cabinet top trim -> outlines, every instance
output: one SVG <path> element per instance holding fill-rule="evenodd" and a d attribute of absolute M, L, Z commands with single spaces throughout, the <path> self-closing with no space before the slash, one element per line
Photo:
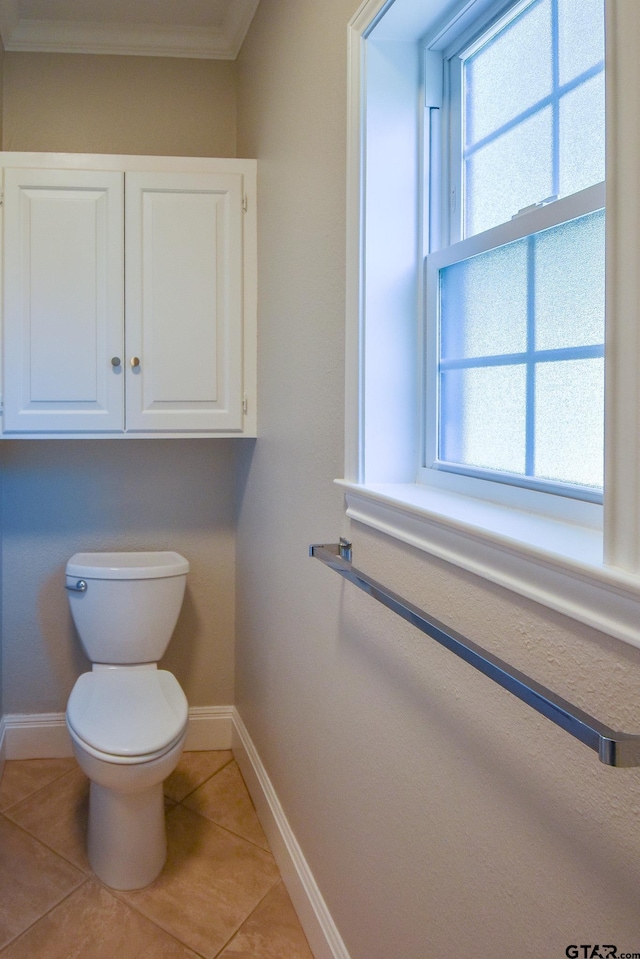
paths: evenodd
<path fill-rule="evenodd" d="M 257 163 L 255 159 L 236 158 L 134 155 L 107 154 L 24 152 L 0 151 L 0 167 L 52 168 L 74 170 L 84 169 L 118 171 L 173 172 L 242 173 L 246 175 L 255 174 Z"/>

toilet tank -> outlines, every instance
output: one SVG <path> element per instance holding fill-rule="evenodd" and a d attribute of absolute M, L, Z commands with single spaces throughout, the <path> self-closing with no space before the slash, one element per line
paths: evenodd
<path fill-rule="evenodd" d="M 118 665 L 158 662 L 165 652 L 174 630 L 183 600 L 189 563 L 182 555 L 172 551 L 75 553 L 66 565 L 66 583 L 72 616 L 83 647 L 91 662 Z M 86 589 L 78 588 L 80 582 L 86 583 Z"/>

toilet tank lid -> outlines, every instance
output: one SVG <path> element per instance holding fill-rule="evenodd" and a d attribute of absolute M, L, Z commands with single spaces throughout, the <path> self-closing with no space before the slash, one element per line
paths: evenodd
<path fill-rule="evenodd" d="M 142 551 L 138 552 L 80 552 L 73 555 L 69 560 L 66 567 L 66 575 L 88 579 L 112 579 L 121 580 L 158 578 L 184 575 L 189 572 L 189 562 L 177 552 L 169 551 Z"/>

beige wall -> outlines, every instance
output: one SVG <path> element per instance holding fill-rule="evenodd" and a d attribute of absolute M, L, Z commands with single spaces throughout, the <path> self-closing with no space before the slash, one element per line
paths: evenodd
<path fill-rule="evenodd" d="M 235 156 L 236 139 L 235 88 L 235 62 L 191 59 L 23 53 L 4 53 L 4 149 L 14 151 L 45 151 L 208 156 Z"/>
<path fill-rule="evenodd" d="M 253 454 L 242 453 L 241 473 L 244 489 L 238 524 L 236 702 L 353 959 L 562 958 L 569 943 L 617 943 L 619 952 L 640 950 L 640 770 L 613 770 L 599 764 L 596 755 L 307 556 L 308 544 L 352 533 L 356 563 L 438 617 L 615 726 L 639 729 L 640 652 L 357 525 L 349 531 L 340 492 L 331 481 L 342 473 L 345 238 L 346 25 L 359 0 L 276 0 L 261 4 L 239 61 L 239 152 L 258 157 L 260 282 L 259 330 L 260 437 Z"/>
<path fill-rule="evenodd" d="M 4 74 L 4 63 L 5 53 L 1 37 L 0 38 L 0 148 L 2 148 L 3 138 L 3 110 L 2 106 L 3 102 Z"/>
<path fill-rule="evenodd" d="M 121 549 L 176 549 L 189 559 L 191 565 L 185 601 L 164 665 L 176 673 L 192 706 L 232 703 L 233 698 L 234 572 L 235 562 L 234 537 L 233 440 L 78 440 L 74 441 L 7 441 L 0 448 L 3 479 L 3 524 L 2 559 L 4 587 L 4 706 L 6 713 L 62 712 L 76 676 L 88 667 L 72 626 L 64 585 L 64 564 L 75 551 Z"/>
<path fill-rule="evenodd" d="M 164 664 L 180 678 L 191 706 L 226 705 L 233 701 L 235 519 L 234 442 L 225 440 L 86 440 L 78 441 L 3 441 L 0 445 L 0 473 L 3 483 L 0 523 L 4 526 L 2 546 L 3 588 L 4 712 L 9 713 L 62 712 L 76 676 L 87 667 L 69 616 L 63 578 L 65 561 L 77 550 L 171 548 L 181 551 L 192 563 L 185 604 Z M 6 150 L 235 156 L 235 64 L 192 60 L 4 53 L 4 146 Z"/>

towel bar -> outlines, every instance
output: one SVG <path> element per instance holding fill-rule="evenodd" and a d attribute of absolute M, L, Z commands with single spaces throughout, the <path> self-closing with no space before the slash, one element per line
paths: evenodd
<path fill-rule="evenodd" d="M 324 545 L 316 544 L 309 547 L 310 556 L 319 560 L 378 601 L 445 647 L 599 754 L 600 761 L 609 766 L 622 767 L 640 766 L 640 735 L 615 731 L 461 635 L 432 618 L 419 608 L 383 586 L 351 565 L 351 545 L 343 540 L 338 544 Z"/>

